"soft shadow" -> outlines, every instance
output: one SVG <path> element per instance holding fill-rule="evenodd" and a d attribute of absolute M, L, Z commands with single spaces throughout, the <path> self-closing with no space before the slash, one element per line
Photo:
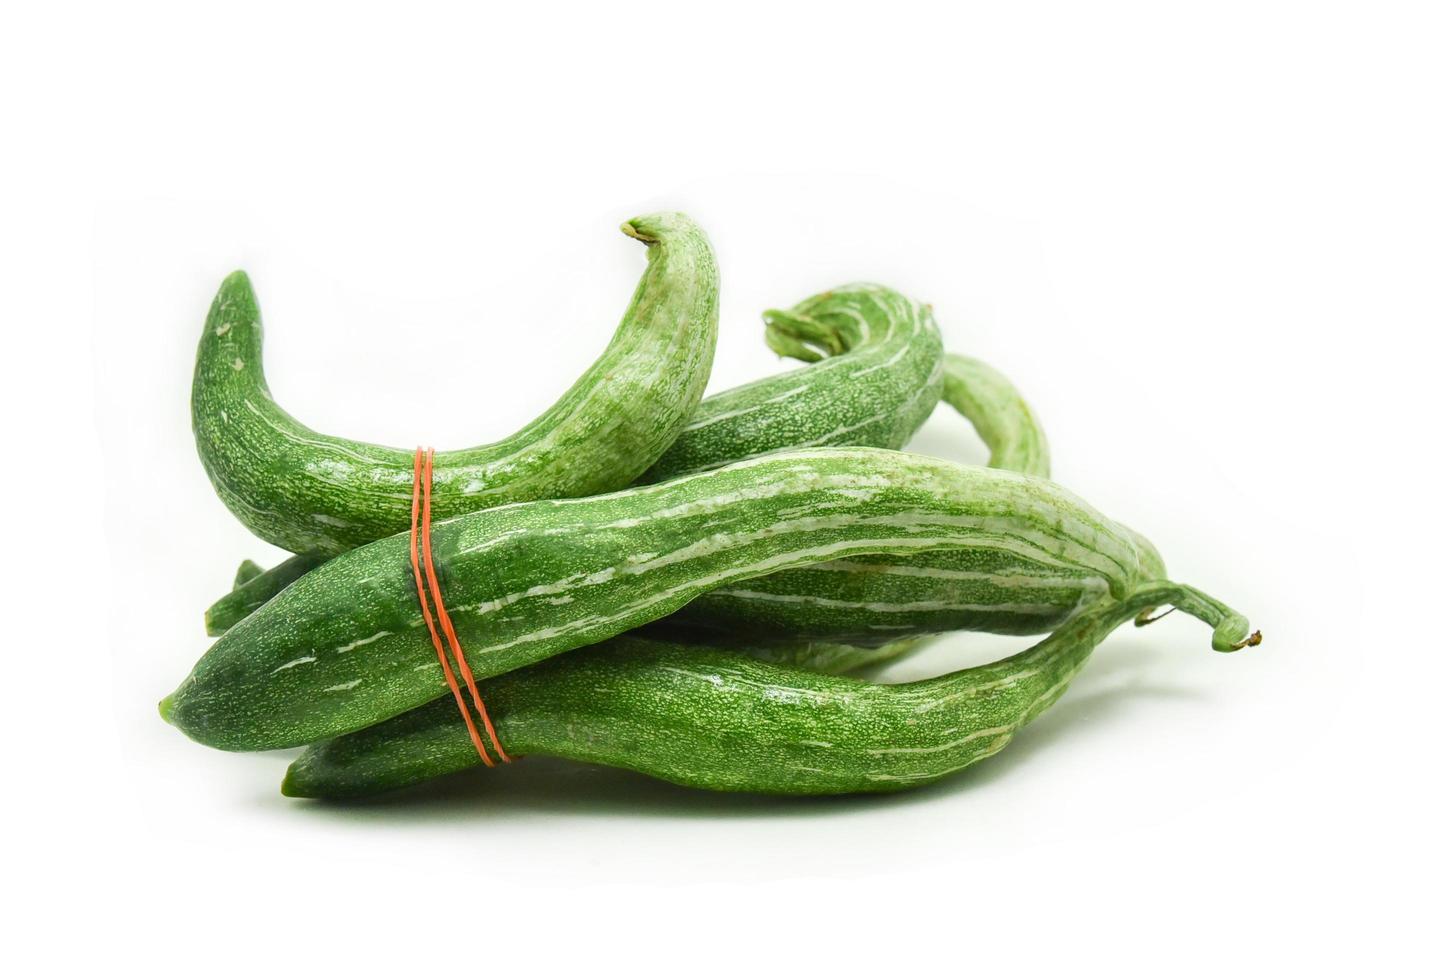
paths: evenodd
<path fill-rule="evenodd" d="M 287 801 L 292 807 L 316 817 L 352 823 L 426 823 L 527 814 L 623 815 L 655 819 L 758 819 L 827 817 L 888 808 L 965 792 L 991 784 L 1076 731 L 1107 725 L 1138 700 L 1193 700 L 1205 697 L 1191 690 L 1151 682 L 1145 677 L 1163 663 L 1154 646 L 1140 642 L 1115 642 L 1084 670 L 1062 700 L 1019 733 L 1003 752 L 931 785 L 899 793 L 814 797 L 792 797 L 706 791 L 678 786 L 630 771 L 551 758 L 533 758 L 492 770 L 474 769 L 365 801 Z"/>

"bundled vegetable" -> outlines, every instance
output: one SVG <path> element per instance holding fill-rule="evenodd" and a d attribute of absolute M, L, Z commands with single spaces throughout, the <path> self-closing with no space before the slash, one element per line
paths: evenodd
<path fill-rule="evenodd" d="M 1001 750 L 1021 727 L 1059 698 L 1096 645 L 1122 622 L 1170 604 L 1210 624 L 1218 651 L 1259 643 L 1240 615 L 1196 589 L 1171 583 L 1153 545 L 1050 481 L 1048 444 L 1030 408 L 1006 378 L 978 360 L 944 352 L 929 308 L 881 285 L 847 285 L 764 315 L 769 346 L 808 365 L 701 400 L 715 340 L 716 272 L 705 234 L 681 214 L 632 219 L 622 229 L 649 245 L 648 269 L 607 351 L 550 411 L 502 443 L 435 456 L 422 467 L 422 456 L 322 436 L 300 426 L 271 401 L 261 372 L 259 314 L 243 273 L 228 278 L 209 315 L 198 358 L 192 408 L 200 456 L 222 498 L 253 531 L 297 554 L 268 571 L 243 562 L 229 594 L 206 610 L 207 631 L 220 637 L 161 708 L 162 716 L 200 743 L 237 751 L 311 745 L 288 772 L 282 791 L 293 796 L 353 797 L 405 786 L 507 755 L 554 755 L 632 769 L 687 786 L 784 794 L 875 792 L 925 784 Z M 838 675 L 904 655 L 928 634 L 962 629 L 1050 636 L 1010 659 L 916 683 L 884 686 Z M 991 452 L 990 469 L 897 452 L 941 399 L 970 420 Z"/>
<path fill-rule="evenodd" d="M 1049 481 L 887 450 L 817 449 L 770 455 L 703 473 L 596 497 L 523 503 L 481 511 L 434 525 L 434 550 L 455 628 L 478 676 L 494 676 L 672 614 L 703 592 L 772 571 L 861 554 L 914 554 L 945 547 L 994 554 L 1003 562 L 1022 561 L 1055 582 L 1096 582 L 1117 599 L 1162 571 L 1151 545 Z M 166 717 L 198 742 L 235 750 L 281 748 L 352 731 L 444 695 L 445 684 L 416 604 L 406 535 L 396 535 L 341 555 L 302 577 L 219 639 L 165 705 Z"/>
<path fill-rule="evenodd" d="M 873 684 L 770 663 L 740 653 L 657 642 L 629 635 L 490 680 L 483 693 L 511 751 L 527 755 L 549 755 L 637 770 L 668 781 L 708 789 L 780 794 L 885 792 L 925 785 L 994 754 L 1010 742 L 1018 730 L 1059 699 L 1099 642 L 1122 622 L 1158 605 L 1171 604 L 1216 627 L 1215 646 L 1230 650 L 1260 642 L 1238 615 L 1196 590 L 1166 582 L 1142 586 L 1125 599 L 1099 602 L 1036 646 L 1005 660 L 923 681 L 894 685 Z M 339 798 L 372 795 L 480 764 L 453 705 L 439 701 L 366 730 L 309 748 L 290 768 L 281 789 L 288 796 Z"/>

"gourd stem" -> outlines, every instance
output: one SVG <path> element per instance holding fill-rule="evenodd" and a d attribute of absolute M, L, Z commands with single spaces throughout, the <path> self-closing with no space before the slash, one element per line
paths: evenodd
<path fill-rule="evenodd" d="M 766 343 L 777 354 L 808 362 L 814 362 L 845 352 L 846 346 L 838 332 L 815 318 L 790 310 L 771 309 L 763 313 Z"/>

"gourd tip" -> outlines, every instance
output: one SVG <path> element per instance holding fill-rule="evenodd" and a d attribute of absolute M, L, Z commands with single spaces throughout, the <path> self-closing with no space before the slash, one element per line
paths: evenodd
<path fill-rule="evenodd" d="M 621 232 L 627 236 L 647 244 L 655 243 L 658 239 L 654 234 L 643 230 L 636 224 L 644 219 L 637 218 L 623 223 L 620 227 Z"/>
<path fill-rule="evenodd" d="M 161 717 L 167 724 L 171 723 L 171 717 L 174 694 L 165 697 L 159 702 L 158 709 Z"/>
<path fill-rule="evenodd" d="M 1243 622 L 1239 631 L 1219 629 L 1213 634 L 1213 649 L 1219 652 L 1234 652 L 1251 647 L 1258 646 L 1262 641 L 1262 635 L 1260 631 L 1250 632 L 1248 636 L 1244 631 L 1246 628 Z M 1240 635 L 1242 639 L 1233 639 Z"/>
<path fill-rule="evenodd" d="M 1263 639 L 1262 633 L 1259 629 L 1249 635 L 1245 640 L 1237 644 L 1233 649 L 1238 650 L 1248 647 L 1254 647 L 1260 645 Z"/>

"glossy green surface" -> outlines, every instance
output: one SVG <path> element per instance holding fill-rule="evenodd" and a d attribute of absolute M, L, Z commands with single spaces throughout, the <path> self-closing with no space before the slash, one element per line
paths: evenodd
<path fill-rule="evenodd" d="M 488 681 L 481 691 L 507 752 L 519 756 L 551 755 L 639 771 L 675 783 L 707 789 L 777 794 L 825 794 L 892 791 L 926 785 L 1002 750 L 1023 726 L 1059 699 L 1097 644 L 1116 627 L 1143 609 L 1171 603 L 1216 627 L 1212 645 L 1230 650 L 1248 642 L 1246 621 L 1208 597 L 1182 586 L 1155 582 L 1120 600 L 1099 602 L 1033 648 L 1005 660 L 910 684 L 878 685 L 765 662 L 737 653 L 652 642 L 629 635 Z M 372 795 L 480 764 L 453 703 L 439 701 L 363 731 L 311 747 L 290 767 L 281 790 L 289 796 L 342 798 Z"/>
<path fill-rule="evenodd" d="M 436 453 L 432 502 L 437 519 L 520 500 L 583 496 L 627 486 L 658 458 L 693 414 L 708 380 L 716 336 L 718 276 L 710 244 L 702 230 L 683 214 L 665 213 L 632 219 L 621 230 L 647 245 L 647 268 L 610 343 L 602 355 L 549 410 L 512 436 L 490 445 Z M 192 391 L 192 419 L 199 455 L 218 494 L 237 517 L 261 538 L 295 553 L 329 556 L 409 528 L 413 450 L 384 447 L 316 433 L 275 404 L 263 375 L 261 314 L 248 278 L 239 271 L 225 280 L 210 310 L 199 347 Z"/>
<path fill-rule="evenodd" d="M 477 677 L 494 676 L 670 615 L 701 593 L 768 572 L 863 554 L 913 554 L 944 548 L 980 549 L 1010 555 L 1084 582 L 1101 579 L 1112 596 L 1124 596 L 1146 575 L 1152 557 L 1138 538 L 1053 482 L 879 449 L 814 449 L 766 456 L 713 471 L 597 497 L 515 504 L 441 522 L 434 527 L 435 557 L 448 607 Z M 348 552 L 305 575 L 219 639 L 162 708 L 170 720 L 196 740 L 226 749 L 265 749 L 301 744 L 364 727 L 445 694 L 444 681 L 417 608 L 408 559 L 408 535 L 397 535 Z"/>

